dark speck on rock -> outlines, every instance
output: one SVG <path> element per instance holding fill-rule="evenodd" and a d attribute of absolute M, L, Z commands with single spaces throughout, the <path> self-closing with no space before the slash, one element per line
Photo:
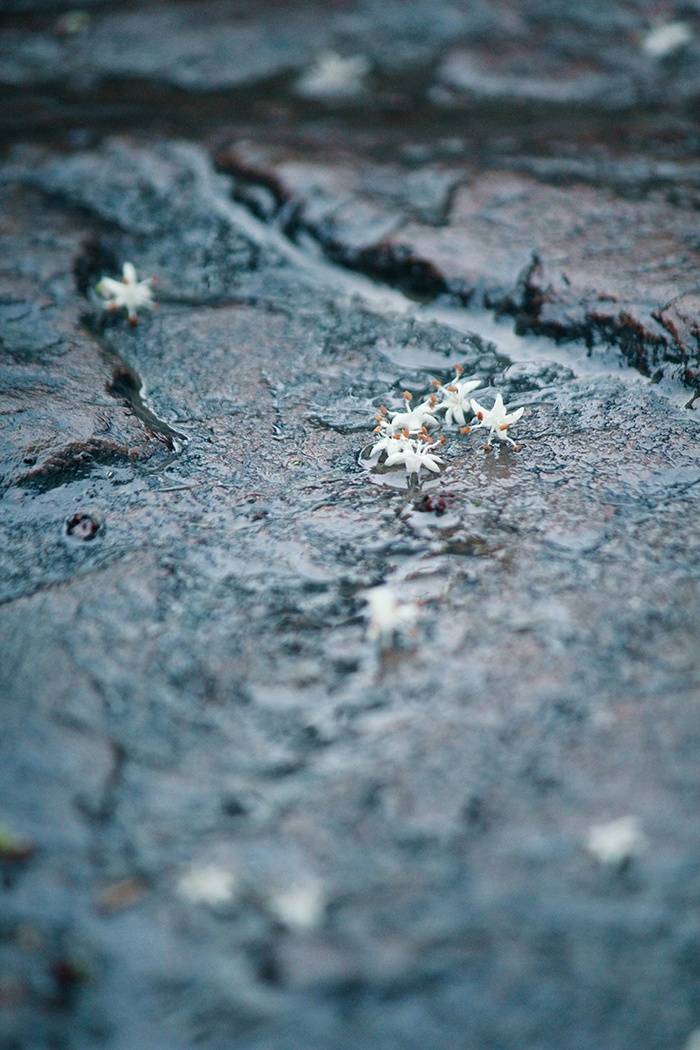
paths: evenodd
<path fill-rule="evenodd" d="M 81 541 L 89 541 L 94 539 L 101 528 L 102 524 L 98 518 L 92 514 L 80 511 L 73 514 L 66 524 L 66 534 L 74 539 Z"/>
<path fill-rule="evenodd" d="M 432 513 L 438 516 L 442 516 L 454 505 L 456 497 L 455 494 L 448 491 L 426 493 L 419 498 L 415 504 L 416 510 L 426 513 Z"/>

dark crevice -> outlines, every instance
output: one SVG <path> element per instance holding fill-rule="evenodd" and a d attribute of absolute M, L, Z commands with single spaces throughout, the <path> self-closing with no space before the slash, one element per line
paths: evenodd
<path fill-rule="evenodd" d="M 90 821 L 99 824 L 106 824 L 115 813 L 117 795 L 120 787 L 127 758 L 126 751 L 123 745 L 118 741 L 112 740 L 110 744 L 111 752 L 111 764 L 97 798 L 93 799 L 81 794 L 76 797 L 76 806 Z"/>
<path fill-rule="evenodd" d="M 320 247 L 328 261 L 343 268 L 374 279 L 419 301 L 429 302 L 448 291 L 444 278 L 433 264 L 415 255 L 408 246 L 380 243 L 358 250 L 351 248 L 318 225 L 305 221 L 301 207 L 286 194 L 282 185 L 277 179 L 253 166 L 214 156 L 216 169 L 232 178 L 231 197 L 262 222 L 275 221 L 279 230 L 297 247 L 303 247 L 304 238 L 309 237 Z"/>
<path fill-rule="evenodd" d="M 582 342 L 589 348 L 606 344 L 617 348 L 629 365 L 646 376 L 653 375 L 656 368 L 663 363 L 681 365 L 679 379 L 695 390 L 700 384 L 700 372 L 694 368 L 688 356 L 672 337 L 650 331 L 642 322 L 623 310 L 615 317 L 597 313 L 594 304 L 584 305 L 586 315 L 577 322 L 561 311 L 561 320 L 546 320 L 541 316 L 549 293 L 537 283 L 542 271 L 542 262 L 534 252 L 532 260 L 511 289 L 455 288 L 430 260 L 419 255 L 406 243 L 383 241 L 357 249 L 341 241 L 323 224 L 306 221 L 302 202 L 289 195 L 274 175 L 227 156 L 220 155 L 213 160 L 219 170 L 232 178 L 232 198 L 264 222 L 275 221 L 279 230 L 302 251 L 305 239 L 316 244 L 330 263 L 380 282 L 422 303 L 448 298 L 465 307 L 480 304 L 497 315 L 513 317 L 515 334 L 544 336 L 557 343 Z"/>
<path fill-rule="evenodd" d="M 161 418 L 144 402 L 144 384 L 138 372 L 121 357 L 103 337 L 103 333 L 110 319 L 104 315 L 97 318 L 90 316 L 84 317 L 85 326 L 91 336 L 96 339 L 104 356 L 108 359 L 112 369 L 112 379 L 106 383 L 106 392 L 130 410 L 143 424 L 148 434 L 162 443 L 171 451 L 178 451 L 187 438 Z M 101 276 L 105 273 L 119 273 L 120 267 L 116 252 L 102 237 L 94 236 L 85 241 L 73 267 L 78 292 L 87 298 Z"/>
<path fill-rule="evenodd" d="M 171 451 L 177 451 L 187 439 L 185 435 L 176 430 L 158 416 L 144 403 L 142 394 L 143 386 L 140 376 L 131 366 L 120 360 L 114 365 L 112 380 L 106 384 L 106 389 L 109 394 L 126 406 L 140 419 L 148 433 L 164 444 Z M 117 357 L 112 350 L 104 351 L 112 358 Z"/>

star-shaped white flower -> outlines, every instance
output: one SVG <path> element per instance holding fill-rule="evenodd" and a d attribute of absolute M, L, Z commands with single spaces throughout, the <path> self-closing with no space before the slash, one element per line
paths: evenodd
<path fill-rule="evenodd" d="M 130 262 L 124 262 L 122 269 L 123 281 L 103 276 L 96 287 L 96 291 L 105 301 L 105 309 L 115 311 L 121 308 L 126 308 L 129 322 L 132 326 L 138 323 L 137 310 L 147 308 L 151 308 L 153 303 L 153 296 L 152 289 L 153 277 L 139 282 L 135 268 Z"/>
<path fill-rule="evenodd" d="M 410 627 L 414 624 L 418 614 L 416 604 L 409 602 L 401 602 L 392 588 L 386 584 L 370 589 L 363 594 L 369 607 L 367 614 L 368 621 L 367 634 L 370 641 L 374 641 L 383 645 L 391 642 L 396 634 Z"/>
<path fill-rule="evenodd" d="M 394 433 L 406 430 L 410 434 L 415 434 L 432 425 L 437 423 L 434 413 L 437 406 L 437 399 L 434 395 L 413 408 L 408 407 L 413 396 L 406 391 L 403 395 L 406 405 L 405 410 L 394 410 L 390 412 L 390 425 Z"/>
<path fill-rule="evenodd" d="M 496 397 L 494 404 L 491 409 L 486 409 L 473 399 L 471 401 L 471 407 L 477 422 L 472 424 L 469 428 L 465 428 L 465 432 L 482 428 L 489 428 L 488 442 L 495 438 L 502 442 L 506 442 L 516 448 L 518 447 L 508 434 L 508 429 L 520 419 L 524 411 L 523 406 L 510 414 L 506 409 L 500 392 Z M 487 445 L 487 450 L 491 446 Z"/>
<path fill-rule="evenodd" d="M 434 473 L 440 473 L 440 464 L 444 462 L 433 450 L 433 446 L 425 441 L 409 439 L 403 442 L 399 449 L 390 453 L 383 464 L 388 467 L 404 464 L 407 476 L 415 475 L 419 480 L 422 467 Z"/>
<path fill-rule="evenodd" d="M 389 420 L 383 419 L 375 429 L 375 433 L 380 435 L 370 451 L 370 458 L 381 455 L 382 451 L 388 455 L 400 449 L 409 439 L 408 433 L 405 430 L 398 433 L 394 433 Z"/>
<path fill-rule="evenodd" d="M 466 426 L 465 412 L 469 406 L 466 396 L 481 385 L 481 380 L 461 380 L 462 368 L 457 368 L 455 378 L 451 383 L 437 387 L 437 393 L 442 395 L 442 401 L 435 406 L 434 412 L 445 412 L 444 421 L 448 426 L 452 423 L 458 426 Z"/>

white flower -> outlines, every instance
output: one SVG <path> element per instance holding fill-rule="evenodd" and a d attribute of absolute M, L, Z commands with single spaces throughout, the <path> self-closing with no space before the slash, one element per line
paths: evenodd
<path fill-rule="evenodd" d="M 467 395 L 482 384 L 480 380 L 469 381 L 460 379 L 463 369 L 457 368 L 455 378 L 451 383 L 437 387 L 437 393 L 442 394 L 443 400 L 435 407 L 434 412 L 445 411 L 444 421 L 448 426 L 451 422 L 459 426 L 466 426 L 465 409 L 468 409 Z"/>
<path fill-rule="evenodd" d="M 394 432 L 406 431 L 410 434 L 418 433 L 425 428 L 437 423 L 434 413 L 437 405 L 437 399 L 434 395 L 412 409 L 408 407 L 412 396 L 409 392 L 404 392 L 403 396 L 406 403 L 405 410 L 394 410 L 390 413 L 391 419 L 389 424 Z"/>
<path fill-rule="evenodd" d="M 410 439 L 403 442 L 398 450 L 390 452 L 385 461 L 384 465 L 388 467 L 404 464 L 407 476 L 415 475 L 419 479 L 422 466 L 434 473 L 439 473 L 442 459 L 432 451 L 432 445 L 424 441 Z"/>
<path fill-rule="evenodd" d="M 363 90 L 363 80 L 369 72 L 370 66 L 368 61 L 363 55 L 343 56 L 335 52 L 331 51 L 319 55 L 312 66 L 297 81 L 296 89 L 299 94 L 313 98 L 353 96 Z"/>
<path fill-rule="evenodd" d="M 691 1032 L 684 1046 L 684 1050 L 700 1050 L 700 1027 Z"/>
<path fill-rule="evenodd" d="M 136 270 L 131 263 L 125 262 L 122 269 L 123 281 L 103 276 L 95 288 L 98 294 L 106 300 L 104 308 L 114 312 L 121 308 L 126 308 L 130 325 L 138 324 L 137 310 L 144 308 L 151 308 L 153 296 L 151 287 L 153 278 L 138 281 Z"/>
<path fill-rule="evenodd" d="M 388 455 L 395 451 L 397 451 L 409 440 L 407 432 L 393 433 L 391 425 L 387 420 L 383 420 L 375 429 L 375 433 L 380 435 L 370 451 L 370 458 L 380 455 L 384 451 Z"/>
<path fill-rule="evenodd" d="M 232 898 L 236 890 L 238 881 L 236 874 L 232 869 L 214 864 L 209 864 L 201 866 L 192 866 L 179 877 L 177 888 L 180 894 L 191 902 L 212 905 L 224 904 Z"/>
<path fill-rule="evenodd" d="M 693 32 L 689 25 L 685 22 L 677 20 L 658 24 L 652 27 L 643 40 L 643 49 L 652 57 L 661 59 L 675 52 L 690 42 L 693 37 Z"/>
<path fill-rule="evenodd" d="M 647 841 L 638 818 L 634 816 L 625 816 L 590 828 L 586 841 L 586 848 L 600 863 L 617 866 L 642 853 L 646 849 Z"/>
<path fill-rule="evenodd" d="M 323 917 L 326 904 L 325 896 L 322 885 L 316 880 L 312 878 L 304 883 L 294 884 L 271 894 L 268 901 L 268 905 L 280 921 L 288 927 L 301 930 L 310 929 L 318 925 Z"/>
<path fill-rule="evenodd" d="M 367 635 L 370 640 L 383 644 L 390 643 L 396 634 L 413 625 L 417 617 L 418 610 L 414 603 L 401 603 L 392 588 L 386 585 L 381 585 L 365 592 L 364 597 L 369 606 L 368 617 Z"/>
<path fill-rule="evenodd" d="M 524 411 L 522 407 L 511 413 L 505 409 L 502 396 L 499 392 L 491 409 L 486 409 L 473 399 L 471 401 L 471 408 L 478 422 L 465 429 L 466 431 L 483 428 L 489 428 L 488 441 L 496 438 L 500 441 L 508 443 L 514 447 L 518 447 L 508 434 L 508 429 L 520 419 Z M 491 446 L 487 445 L 487 450 Z"/>

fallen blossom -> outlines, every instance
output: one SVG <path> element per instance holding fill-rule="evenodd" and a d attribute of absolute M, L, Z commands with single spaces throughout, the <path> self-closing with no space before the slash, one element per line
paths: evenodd
<path fill-rule="evenodd" d="M 675 20 L 653 26 L 643 39 L 643 48 L 651 57 L 661 59 L 677 51 L 689 43 L 693 37 L 692 29 L 686 22 Z"/>
<path fill-rule="evenodd" d="M 125 307 L 130 325 L 136 325 L 138 321 L 138 309 L 150 309 L 153 304 L 153 297 L 152 288 L 153 278 L 138 281 L 135 267 L 129 262 L 124 262 L 122 269 L 123 281 L 103 276 L 96 286 L 96 291 L 105 301 L 105 309 L 115 311 Z"/>
<path fill-rule="evenodd" d="M 442 400 L 434 408 L 435 412 L 445 411 L 444 422 L 448 425 L 452 423 L 459 426 L 465 426 L 466 422 L 465 411 L 469 406 L 466 396 L 481 385 L 481 380 L 461 380 L 462 369 L 458 367 L 454 380 L 447 385 L 437 386 L 436 393 L 442 395 Z"/>
<path fill-rule="evenodd" d="M 435 412 L 437 405 L 437 397 L 433 395 L 423 402 L 413 408 L 408 407 L 412 397 L 409 392 L 405 392 L 403 396 L 406 404 L 405 410 L 396 410 L 391 412 L 389 425 L 394 432 L 406 431 L 410 434 L 418 433 L 426 427 L 436 424 Z"/>
<path fill-rule="evenodd" d="M 224 904 L 232 898 L 236 890 L 238 881 L 236 873 L 230 868 L 215 864 L 209 864 L 200 866 L 192 866 L 179 877 L 177 888 L 180 894 L 191 902 L 212 905 Z"/>
<path fill-rule="evenodd" d="M 488 438 L 489 442 L 495 438 L 502 442 L 506 442 L 517 449 L 517 445 L 508 434 L 508 429 L 520 419 L 524 411 L 522 407 L 510 413 L 505 407 L 501 393 L 496 395 L 494 406 L 490 409 L 486 409 L 473 399 L 471 401 L 471 407 L 477 422 L 472 424 L 468 427 L 463 428 L 463 432 L 467 433 L 475 429 L 488 428 L 489 432 Z M 487 443 L 486 450 L 491 447 Z"/>
<path fill-rule="evenodd" d="M 387 456 L 384 465 L 388 467 L 404 464 L 407 476 L 415 475 L 419 480 L 422 467 L 434 473 L 440 473 L 440 464 L 444 461 L 432 451 L 432 445 L 423 440 L 416 440 L 410 439 L 402 442 L 401 447 Z"/>
<path fill-rule="evenodd" d="M 700 1027 L 691 1032 L 684 1046 L 683 1050 L 700 1050 Z"/>
<path fill-rule="evenodd" d="M 620 866 L 633 857 L 643 853 L 647 845 L 646 837 L 642 831 L 639 819 L 635 816 L 625 816 L 590 828 L 586 840 L 586 848 L 601 864 Z"/>
<path fill-rule="evenodd" d="M 296 87 L 297 92 L 306 97 L 330 98 L 356 95 L 364 89 L 363 81 L 370 69 L 369 61 L 363 55 L 344 56 L 332 51 L 321 54 L 297 82 Z"/>
<path fill-rule="evenodd" d="M 395 451 L 399 450 L 409 439 L 409 435 L 408 431 L 402 431 L 398 433 L 393 433 L 391 426 L 387 420 L 375 427 L 375 433 L 380 435 L 372 447 L 370 453 L 370 458 L 381 455 L 382 451 L 388 455 Z"/>
<path fill-rule="evenodd" d="M 311 879 L 303 883 L 294 884 L 270 895 L 268 903 L 269 908 L 286 927 L 301 930 L 311 929 L 318 925 L 322 920 L 326 905 L 325 895 L 321 883 L 315 879 Z"/>
<path fill-rule="evenodd" d="M 368 605 L 368 617 L 367 636 L 369 640 L 384 645 L 393 641 L 395 635 L 413 626 L 417 617 L 417 606 L 413 603 L 401 602 L 392 588 L 387 585 L 381 585 L 365 592 L 364 597 Z"/>

